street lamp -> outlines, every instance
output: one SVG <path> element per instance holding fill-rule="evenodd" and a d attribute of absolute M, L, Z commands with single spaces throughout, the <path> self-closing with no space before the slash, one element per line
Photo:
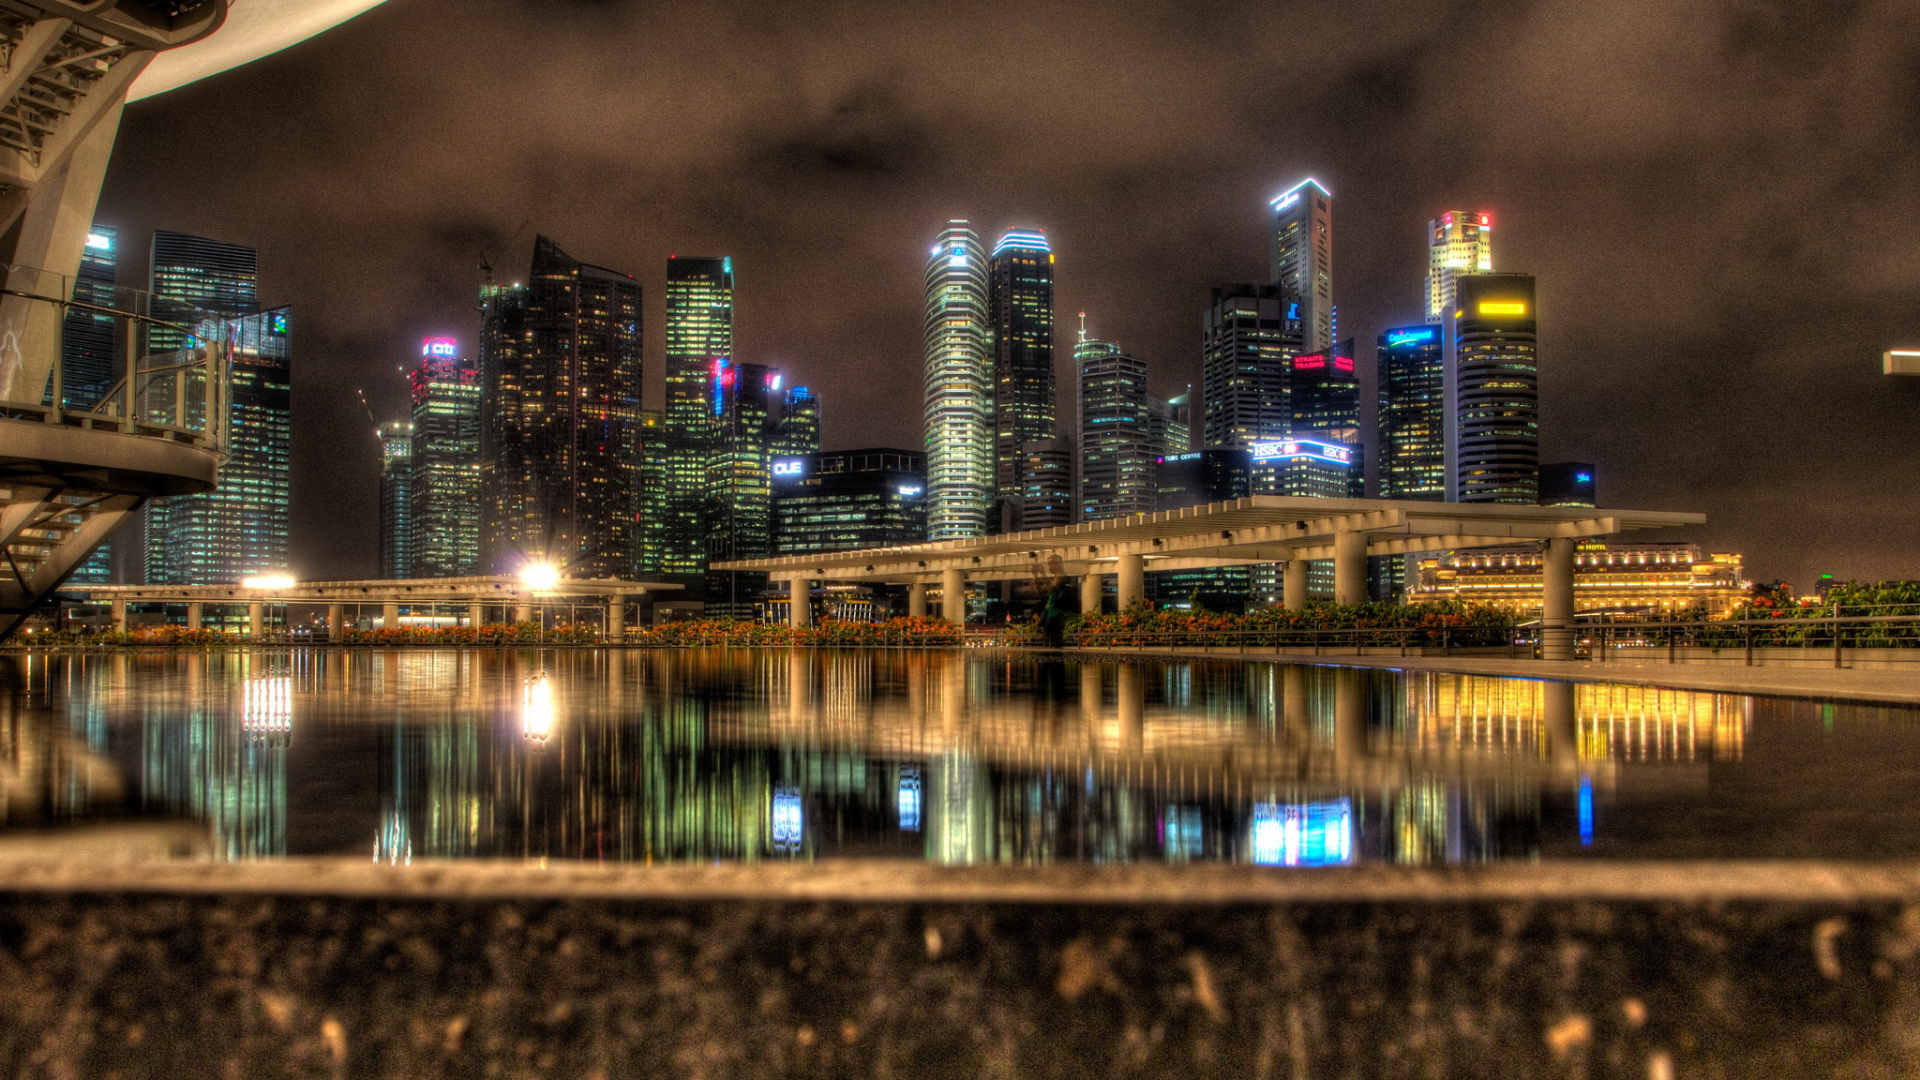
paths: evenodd
<path fill-rule="evenodd" d="M 559 568 L 548 563 L 535 561 L 525 565 L 520 574 L 521 581 L 531 589 L 538 592 L 552 591 L 558 584 L 561 576 Z"/>

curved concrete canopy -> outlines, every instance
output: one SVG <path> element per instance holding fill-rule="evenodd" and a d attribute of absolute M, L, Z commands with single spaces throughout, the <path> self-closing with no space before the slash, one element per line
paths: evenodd
<path fill-rule="evenodd" d="M 225 25 L 205 39 L 157 55 L 132 86 L 128 101 L 154 96 L 268 56 L 340 24 L 380 4 L 384 0 L 232 0 Z"/>

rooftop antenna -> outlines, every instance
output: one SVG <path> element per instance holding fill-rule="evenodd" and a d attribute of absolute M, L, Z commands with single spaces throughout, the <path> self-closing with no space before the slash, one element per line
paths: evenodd
<path fill-rule="evenodd" d="M 479 252 L 480 261 L 479 266 L 485 276 L 485 283 L 489 285 L 494 284 L 494 270 L 492 264 L 492 255 L 483 247 Z M 502 249 L 510 248 L 518 238 L 532 222 L 529 217 L 521 225 L 507 242 Z"/>
<path fill-rule="evenodd" d="M 1084 344 L 1087 339 L 1086 324 L 1086 313 L 1082 311 L 1078 313 L 1079 323 L 1078 342 Z"/>

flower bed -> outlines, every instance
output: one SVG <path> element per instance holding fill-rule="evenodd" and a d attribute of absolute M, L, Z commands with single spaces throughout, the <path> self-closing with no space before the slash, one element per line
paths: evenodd
<path fill-rule="evenodd" d="M 1496 646 L 1510 642 L 1511 626 L 1508 616 L 1497 608 L 1456 603 L 1412 605 L 1373 603 L 1354 605 L 1311 603 L 1296 611 L 1270 607 L 1246 614 L 1156 611 L 1141 607 L 1119 613 L 1079 617 L 1068 622 L 1068 643 L 1092 647 L 1161 644 L 1241 644 L 1271 646 L 1333 644 L 1453 647 Z"/>

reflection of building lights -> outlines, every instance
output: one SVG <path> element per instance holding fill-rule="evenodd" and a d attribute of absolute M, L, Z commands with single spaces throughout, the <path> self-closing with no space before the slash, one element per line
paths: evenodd
<path fill-rule="evenodd" d="M 555 588 L 560 580 L 560 570 L 547 562 L 529 562 L 520 572 L 520 580 L 531 589 L 538 591 L 549 591 Z"/>
<path fill-rule="evenodd" d="M 266 676 L 245 683 L 242 716 L 243 730 L 256 733 L 289 733 L 291 726 L 291 678 L 286 676 Z"/>
<path fill-rule="evenodd" d="M 1583 846 L 1591 846 L 1594 834 L 1594 810 L 1592 777 L 1583 775 L 1580 779 L 1578 793 L 1578 809 L 1580 838 Z"/>
<path fill-rule="evenodd" d="M 243 588 L 259 590 L 281 590 L 293 587 L 297 583 L 293 577 L 285 575 L 264 575 L 243 579 L 242 584 Z"/>
<path fill-rule="evenodd" d="M 900 828 L 904 831 L 919 831 L 921 827 L 922 799 L 923 786 L 921 772 L 918 766 L 907 766 L 902 768 L 898 786 L 897 802 Z"/>
<path fill-rule="evenodd" d="M 550 736 L 554 725 L 554 709 L 550 684 L 547 676 L 543 671 L 527 678 L 523 692 L 523 733 L 526 738 L 544 741 Z"/>
<path fill-rule="evenodd" d="M 803 813 L 801 795 L 796 787 L 776 787 L 773 794 L 771 817 L 772 846 L 775 851 L 797 852 L 801 845 L 803 830 Z"/>
<path fill-rule="evenodd" d="M 1351 800 L 1342 798 L 1326 802 L 1299 804 L 1256 804 L 1253 810 L 1251 830 L 1251 861 L 1260 865 L 1319 866 L 1348 864 L 1352 862 Z"/>
<path fill-rule="evenodd" d="M 410 865 L 412 853 L 411 841 L 404 818 L 396 811 L 388 817 L 374 843 L 373 863 L 385 862 L 393 865 Z"/>

